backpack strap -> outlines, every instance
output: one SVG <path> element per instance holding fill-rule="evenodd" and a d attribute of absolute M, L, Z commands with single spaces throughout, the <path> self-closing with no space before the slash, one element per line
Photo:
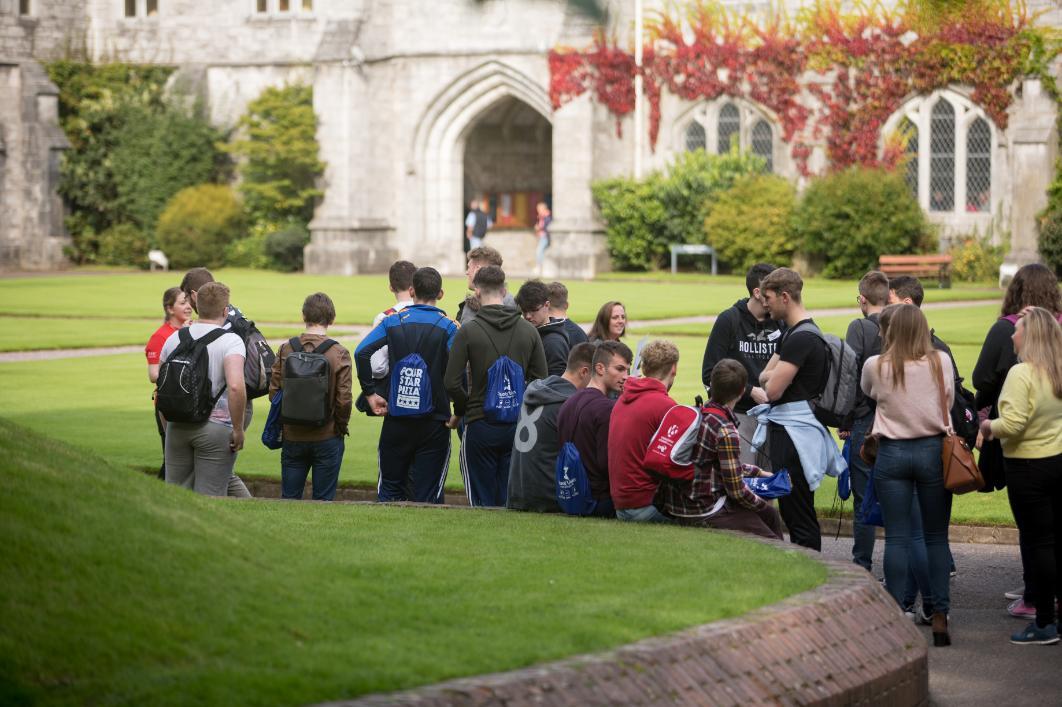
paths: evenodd
<path fill-rule="evenodd" d="M 333 346 L 338 344 L 338 342 L 332 339 L 326 339 L 314 349 L 312 353 L 319 354 L 323 354 Z"/>
<path fill-rule="evenodd" d="M 288 343 L 291 348 L 293 353 L 299 351 L 303 351 L 303 347 L 299 336 L 295 336 L 290 339 Z"/>

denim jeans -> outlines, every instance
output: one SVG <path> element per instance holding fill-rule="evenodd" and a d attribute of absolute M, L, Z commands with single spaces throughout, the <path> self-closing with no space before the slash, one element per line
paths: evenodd
<path fill-rule="evenodd" d="M 651 523 L 672 523 L 672 519 L 664 515 L 654 505 L 650 505 L 641 508 L 627 509 L 620 509 L 616 511 L 616 516 L 620 521 Z"/>
<path fill-rule="evenodd" d="M 313 442 L 283 442 L 281 457 L 282 485 L 282 497 L 286 499 L 301 499 L 307 477 L 312 469 L 313 500 L 333 501 L 336 493 L 337 483 L 345 447 L 343 436 L 337 436 L 326 440 Z"/>
<path fill-rule="evenodd" d="M 853 539 L 852 558 L 854 563 L 871 572 L 872 561 L 876 537 L 876 527 L 869 525 L 864 525 L 862 521 L 862 504 L 870 474 L 870 468 L 859 455 L 859 450 L 874 420 L 874 412 L 853 420 L 850 432 L 850 447 L 852 451 L 849 465 L 853 503 Z"/>
<path fill-rule="evenodd" d="M 542 266 L 545 259 L 545 252 L 550 245 L 548 236 L 546 237 L 539 237 L 536 252 L 536 262 L 538 266 Z"/>
<path fill-rule="evenodd" d="M 948 613 L 950 606 L 948 531 L 948 505 L 941 464 L 941 436 L 905 440 L 882 439 L 875 467 L 875 490 L 882 507 L 886 536 L 884 564 L 886 587 L 899 604 L 903 601 L 914 533 L 911 522 L 911 511 L 916 491 L 923 529 L 929 569 L 929 583 L 935 612 Z"/>
<path fill-rule="evenodd" d="M 932 593 L 929 581 L 928 557 L 925 544 L 921 513 L 916 491 L 912 499 L 911 516 L 911 541 L 909 547 L 909 560 L 904 594 L 901 604 L 905 607 L 914 605 L 917 595 L 921 593 L 923 606 L 932 607 Z"/>

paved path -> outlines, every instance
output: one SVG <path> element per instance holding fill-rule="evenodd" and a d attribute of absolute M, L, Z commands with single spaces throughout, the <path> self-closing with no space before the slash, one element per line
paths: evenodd
<path fill-rule="evenodd" d="M 1061 705 L 1062 701 L 1059 678 L 1062 673 L 1062 645 L 1046 646 L 1017 646 L 1009 643 L 1009 635 L 1025 626 L 1027 622 L 1006 615 L 1003 593 L 1021 584 L 1021 565 L 1017 546 L 958 544 L 951 545 L 959 573 L 952 581 L 952 603 L 951 626 L 953 645 L 946 648 L 932 648 L 929 626 L 921 628 L 929 643 L 931 700 L 936 705 L 1003 707 L 1007 705 Z M 836 540 L 824 538 L 823 553 L 832 559 L 849 559 L 852 539 L 843 537 Z M 880 579 L 883 543 L 880 539 L 876 545 L 874 572 Z"/>
<path fill-rule="evenodd" d="M 35 360 L 51 360 L 143 352 L 143 345 L 124 346 L 23 351 L 0 353 L 0 363 Z M 633 320 L 628 324 L 632 330 L 664 326 L 690 324 L 709 324 L 715 321 L 716 316 L 693 316 L 650 320 Z M 347 338 L 360 339 L 370 328 L 366 325 L 333 325 L 330 329 L 331 333 L 339 338 Z M 931 303 L 923 304 L 923 310 L 952 309 L 994 303 L 990 300 L 969 300 L 952 302 Z M 815 317 L 842 315 L 856 315 L 858 309 L 850 307 L 812 310 L 811 315 Z M 304 326 L 300 323 L 281 322 L 257 322 L 259 328 L 288 328 L 295 332 Z M 286 339 L 270 342 L 275 348 Z M 590 328 L 590 323 L 583 325 L 586 329 Z"/>

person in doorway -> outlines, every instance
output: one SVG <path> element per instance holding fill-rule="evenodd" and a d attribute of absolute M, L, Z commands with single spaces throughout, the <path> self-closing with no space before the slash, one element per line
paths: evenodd
<path fill-rule="evenodd" d="M 603 341 L 619 341 L 626 333 L 627 314 L 624 305 L 618 301 L 608 301 L 600 308 L 588 336 L 591 343 L 597 343 Z"/>
<path fill-rule="evenodd" d="M 470 253 L 475 250 L 483 246 L 484 239 L 491 225 L 491 220 L 481 207 L 481 201 L 474 199 L 470 203 L 470 209 L 465 221 L 466 238 L 468 239 L 470 249 Z"/>
<path fill-rule="evenodd" d="M 173 287 L 165 290 L 162 301 L 164 320 L 161 326 L 152 334 L 145 348 L 149 381 L 154 385 L 157 381 L 159 372 L 161 351 L 167 339 L 175 332 L 191 323 L 193 312 L 190 302 L 180 287 Z M 166 421 L 153 404 L 155 418 L 162 443 L 163 453 L 165 453 L 165 439 Z M 160 467 L 158 478 L 165 479 L 165 458 Z"/>

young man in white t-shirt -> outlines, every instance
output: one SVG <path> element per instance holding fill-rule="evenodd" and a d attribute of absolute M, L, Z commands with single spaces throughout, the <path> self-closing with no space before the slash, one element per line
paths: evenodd
<path fill-rule="evenodd" d="M 244 418 L 247 400 L 244 378 L 245 345 L 238 335 L 228 331 L 207 345 L 211 391 L 218 398 L 208 419 L 200 423 L 167 422 L 166 443 L 166 482 L 190 488 L 205 495 L 227 496 L 237 454 L 244 444 Z M 208 282 L 197 290 L 197 304 L 200 317 L 189 329 L 192 338 L 197 339 L 224 325 L 229 299 L 229 289 L 220 282 Z M 165 343 L 160 355 L 160 363 L 165 363 L 179 345 L 179 333 L 175 332 Z"/>

